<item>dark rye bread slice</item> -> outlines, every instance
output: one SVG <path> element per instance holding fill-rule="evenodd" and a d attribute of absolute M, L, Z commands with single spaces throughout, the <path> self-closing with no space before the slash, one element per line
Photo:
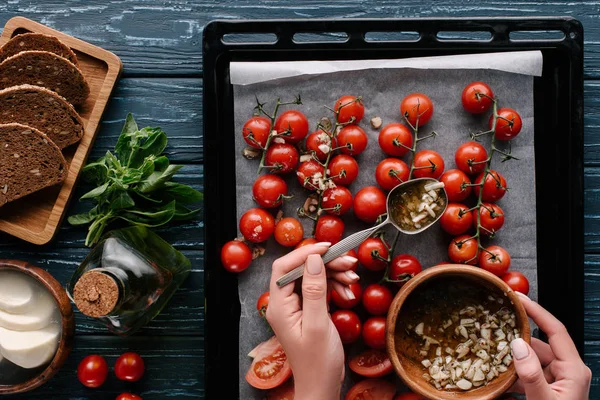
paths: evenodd
<path fill-rule="evenodd" d="M 77 105 L 83 103 L 89 95 L 90 91 L 89 86 L 80 70 L 72 63 L 66 59 L 50 52 L 42 51 L 23 51 L 3 61 L 0 65 L 0 89 L 25 84 L 40 86 L 50 89 L 65 98 L 69 103 Z"/>
<path fill-rule="evenodd" d="M 61 149 L 79 141 L 85 132 L 83 122 L 71 104 L 55 93 L 45 88 L 29 85 L 12 86 L 0 91 L 0 124 L 19 123 L 33 127 L 45 134 Z"/>
<path fill-rule="evenodd" d="M 42 133 L 36 129 L 22 124 L 13 123 L 0 125 L 0 207 L 7 203 L 37 191 L 63 182 L 67 175 L 68 167 L 66 161 L 58 147 Z"/>
<path fill-rule="evenodd" d="M 78 66 L 78 62 L 77 57 L 73 51 L 56 37 L 39 33 L 23 33 L 15 36 L 0 48 L 0 62 L 23 51 L 35 50 L 42 51 L 47 51 L 58 55 L 69 60 L 74 64 Z"/>

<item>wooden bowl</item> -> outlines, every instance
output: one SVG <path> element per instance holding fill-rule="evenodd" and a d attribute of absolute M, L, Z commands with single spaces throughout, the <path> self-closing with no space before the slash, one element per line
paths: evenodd
<path fill-rule="evenodd" d="M 423 378 L 424 368 L 420 362 L 410 359 L 401 352 L 396 351 L 396 339 L 395 334 L 398 316 L 403 305 L 408 297 L 425 283 L 435 279 L 442 279 L 446 277 L 455 277 L 467 279 L 489 288 L 498 293 L 505 293 L 512 304 L 517 320 L 517 326 L 521 332 L 521 337 L 529 343 L 530 339 L 530 328 L 528 318 L 518 296 L 504 281 L 492 274 L 480 268 L 463 265 L 448 264 L 429 268 L 409 280 L 396 295 L 391 305 L 387 318 L 386 338 L 388 354 L 396 372 L 406 385 L 416 392 L 430 399 L 475 400 L 490 400 L 498 398 L 514 384 L 517 378 L 514 363 L 509 366 L 508 370 L 484 386 L 466 391 L 452 391 L 438 390 Z"/>
<path fill-rule="evenodd" d="M 0 385 L 0 395 L 22 393 L 32 390 L 42 385 L 55 375 L 66 360 L 71 350 L 73 341 L 74 331 L 74 316 L 70 300 L 62 286 L 54 277 L 44 270 L 40 268 L 23 261 L 13 260 L 0 260 L 0 271 L 7 269 L 15 270 L 23 273 L 33 278 L 40 283 L 51 293 L 58 305 L 61 316 L 62 331 L 58 349 L 54 357 L 48 366 L 36 376 L 25 382 L 13 385 Z"/>

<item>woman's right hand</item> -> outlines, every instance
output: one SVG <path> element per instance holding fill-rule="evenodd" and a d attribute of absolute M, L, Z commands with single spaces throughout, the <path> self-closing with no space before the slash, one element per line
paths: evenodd
<path fill-rule="evenodd" d="M 515 368 L 519 378 L 511 391 L 525 393 L 528 400 L 588 400 L 592 375 L 591 371 L 581 359 L 574 343 L 563 324 L 545 309 L 525 295 L 517 292 L 528 315 L 548 337 L 549 344 L 533 337 L 530 346 L 522 339 L 514 339 L 511 344 Z"/>

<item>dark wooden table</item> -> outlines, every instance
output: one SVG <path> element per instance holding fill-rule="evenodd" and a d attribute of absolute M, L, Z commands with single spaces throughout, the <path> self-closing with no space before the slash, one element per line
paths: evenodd
<path fill-rule="evenodd" d="M 161 126 L 171 138 L 167 152 L 173 162 L 186 165 L 179 175 L 181 181 L 203 190 L 202 93 L 202 28 L 208 21 L 215 19 L 284 18 L 338 18 L 506 16 L 546 16 L 569 15 L 577 18 L 583 23 L 585 34 L 585 277 L 585 360 L 594 372 L 592 398 L 600 397 L 600 194 L 600 101 L 600 1 L 513 1 L 483 0 L 478 2 L 421 0 L 347 0 L 343 1 L 299 0 L 292 2 L 272 0 L 171 1 L 151 0 L 127 0 L 115 2 L 96 0 L 7 0 L 0 3 L 0 27 L 13 16 L 24 16 L 112 51 L 122 58 L 125 70 L 105 114 L 91 157 L 96 158 L 113 148 L 127 112 L 132 112 L 140 126 Z M 77 332 L 74 350 L 68 362 L 50 383 L 18 399 L 113 399 L 122 391 L 138 392 L 145 400 L 176 398 L 204 398 L 204 352 L 203 223 L 198 221 L 156 231 L 181 250 L 193 261 L 193 273 L 162 313 L 135 336 L 128 338 L 115 337 L 78 313 L 76 318 Z M 14 258 L 26 260 L 45 268 L 64 285 L 89 251 L 83 244 L 85 232 L 65 223 L 54 242 L 44 247 L 33 246 L 5 235 L 0 235 L 0 258 Z M 140 352 L 146 360 L 147 372 L 142 382 L 129 385 L 121 383 L 112 376 L 102 388 L 94 390 L 84 388 L 76 379 L 76 369 L 80 359 L 89 354 L 102 354 L 112 364 L 119 355 L 128 350 Z M 69 215 L 85 208 L 75 200 L 70 206 Z M 88 187 L 80 186 L 75 197 L 87 192 Z"/>

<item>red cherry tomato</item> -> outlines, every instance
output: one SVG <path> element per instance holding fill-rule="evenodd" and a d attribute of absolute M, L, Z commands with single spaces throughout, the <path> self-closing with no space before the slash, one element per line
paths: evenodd
<path fill-rule="evenodd" d="M 249 246 L 240 241 L 234 240 L 226 243 L 221 250 L 221 261 L 224 268 L 228 271 L 238 273 L 247 269 L 252 261 L 252 251 Z"/>
<path fill-rule="evenodd" d="M 282 113 L 276 120 L 274 129 L 275 129 L 279 135 L 287 131 L 289 134 L 281 136 L 287 143 L 297 143 L 304 139 L 307 136 L 309 128 L 309 123 L 307 117 L 302 112 L 295 110 L 289 110 Z"/>
<path fill-rule="evenodd" d="M 278 143 L 270 145 L 265 156 L 265 166 L 272 167 L 268 169 L 274 173 L 288 173 L 294 170 L 298 164 L 299 158 L 298 150 L 293 145 L 285 143 Z"/>
<path fill-rule="evenodd" d="M 355 195 L 353 207 L 356 217 L 365 222 L 374 224 L 379 216 L 386 213 L 387 206 L 386 205 L 386 195 L 378 188 L 374 186 L 368 186 L 363 188 Z"/>
<path fill-rule="evenodd" d="M 342 186 L 336 186 L 336 187 L 327 189 L 323 194 L 322 202 L 322 206 L 328 213 L 336 215 L 340 215 L 344 214 L 350 210 L 353 204 L 352 197 L 352 193 L 346 188 Z"/>
<path fill-rule="evenodd" d="M 245 239 L 254 243 L 260 243 L 270 238 L 274 231 L 275 227 L 275 222 L 273 216 L 268 212 L 259 208 L 253 208 L 244 213 L 239 222 L 240 230 Z"/>
<path fill-rule="evenodd" d="M 393 258 L 390 268 L 389 275 L 389 279 L 400 282 L 395 282 L 398 286 L 402 287 L 406 281 L 410 279 L 422 271 L 422 266 L 416 257 L 408 254 L 400 254 Z"/>
<path fill-rule="evenodd" d="M 468 142 L 460 145 L 455 154 L 455 161 L 457 168 L 469 175 L 475 175 L 484 171 L 488 157 L 486 149 L 480 144 L 476 142 Z"/>
<path fill-rule="evenodd" d="M 447 194 L 448 201 L 453 202 L 460 202 L 466 199 L 471 194 L 472 188 L 470 185 L 472 180 L 462 171 L 458 169 L 452 169 L 443 173 L 440 178 L 440 181 L 444 183 L 444 188 Z"/>
<path fill-rule="evenodd" d="M 359 317 L 355 312 L 348 310 L 338 310 L 331 315 L 331 318 L 339 334 L 343 344 L 350 344 L 355 342 L 361 336 L 361 323 Z"/>
<path fill-rule="evenodd" d="M 494 233 L 501 229 L 504 223 L 504 218 L 505 218 L 503 210 L 496 204 L 483 202 L 480 208 L 480 223 L 483 229 L 480 230 L 480 234 L 487 236 L 489 236 Z M 477 226 L 477 219 L 474 214 L 473 222 L 475 227 Z"/>
<path fill-rule="evenodd" d="M 296 249 L 309 245 L 316 244 L 317 242 L 317 240 L 313 238 L 305 238 L 297 245 L 296 245 L 295 249 Z"/>
<path fill-rule="evenodd" d="M 407 164 L 402 160 L 394 158 L 386 158 L 378 164 L 375 173 L 377 183 L 385 190 L 390 190 L 399 184 L 408 180 L 410 170 Z"/>
<path fill-rule="evenodd" d="M 361 98 L 356 97 L 347 95 L 348 96 L 343 96 L 339 99 L 336 102 L 334 109 L 338 114 L 337 120 L 339 123 L 343 123 L 350 122 L 354 118 L 352 123 L 357 124 L 361 121 L 364 115 L 364 106 Z"/>
<path fill-rule="evenodd" d="M 491 88 L 485 82 L 472 82 L 463 89 L 462 96 L 462 105 L 467 112 L 474 114 L 480 114 L 489 110 L 493 103 L 494 95 Z"/>
<path fill-rule="evenodd" d="M 409 129 L 405 125 L 398 123 L 391 123 L 382 128 L 379 134 L 379 144 L 383 152 L 391 156 L 400 157 L 407 153 L 413 146 L 413 136 Z"/>
<path fill-rule="evenodd" d="M 379 258 L 387 259 L 389 255 L 389 251 L 382 239 L 377 237 L 378 238 L 369 238 L 361 243 L 358 249 L 358 259 L 361 265 L 367 269 L 374 271 L 380 271 L 385 269 L 387 265 L 387 262 Z"/>
<path fill-rule="evenodd" d="M 345 226 L 343 221 L 339 217 L 330 215 L 324 215 L 319 218 L 316 226 L 315 235 L 315 239 L 319 242 L 329 242 L 333 244 L 339 242 L 342 238 L 344 232 Z"/>
<path fill-rule="evenodd" d="M 301 185 L 307 189 L 315 191 L 319 189 L 318 179 L 323 177 L 324 170 L 323 166 L 314 160 L 310 160 L 300 164 L 296 173 L 298 181 Z"/>
<path fill-rule="evenodd" d="M 402 101 L 400 107 L 400 112 L 403 118 L 404 118 L 414 127 L 421 127 L 428 123 L 433 114 L 434 108 L 432 101 L 428 96 L 420 93 L 414 93 L 405 97 Z M 418 126 L 416 125 L 418 120 Z"/>
<path fill-rule="evenodd" d="M 277 207 L 282 204 L 284 198 L 288 193 L 288 188 L 286 182 L 279 176 L 271 174 L 266 174 L 259 176 L 255 182 L 254 182 L 252 191 L 254 200 L 263 208 L 272 208 Z"/>
<path fill-rule="evenodd" d="M 294 394 L 295 392 L 294 387 L 294 382 L 291 380 L 289 380 L 280 386 L 269 391 L 266 395 L 265 400 L 294 400 Z"/>
<path fill-rule="evenodd" d="M 342 153 L 354 156 L 361 154 L 366 149 L 368 142 L 368 137 L 363 129 L 356 125 L 347 125 L 340 130 L 337 137 L 338 144 Z"/>
<path fill-rule="evenodd" d="M 514 109 L 508 108 L 502 108 L 497 111 L 499 117 L 496 123 L 495 132 L 495 137 L 499 140 L 504 140 L 502 141 L 510 140 L 517 136 L 520 132 L 522 127 L 522 121 L 520 116 Z M 493 126 L 493 114 L 489 121 L 489 126 L 491 130 Z"/>
<path fill-rule="evenodd" d="M 445 211 L 440 219 L 440 223 L 443 230 L 455 236 L 465 233 L 472 227 L 474 218 L 473 214 L 465 204 L 455 203 L 449 203 Z"/>
<path fill-rule="evenodd" d="M 485 182 L 483 188 L 482 200 L 486 202 L 495 202 L 501 199 L 505 195 L 507 188 L 507 183 L 505 179 L 498 171 L 490 170 L 486 177 Z M 482 173 L 476 178 L 474 184 L 479 185 L 483 180 L 484 173 Z M 482 186 L 474 186 L 474 195 L 478 197 Z"/>
<path fill-rule="evenodd" d="M 319 130 L 310 134 L 309 134 L 306 140 L 306 149 L 313 152 L 319 160 L 324 161 L 326 160 L 329 153 L 337 146 L 337 142 L 335 138 L 331 138 L 327 133 L 322 130 Z"/>
<path fill-rule="evenodd" d="M 388 381 L 379 379 L 366 379 L 355 384 L 347 393 L 344 400 L 364 400 L 368 399 L 387 400 L 392 400 L 396 391 L 396 385 Z"/>
<path fill-rule="evenodd" d="M 349 368 L 356 373 L 364 377 L 373 378 L 381 377 L 391 373 L 393 369 L 392 363 L 386 353 L 386 352 L 379 350 L 367 350 L 355 356 L 349 361 Z"/>
<path fill-rule="evenodd" d="M 378 349 L 382 350 L 386 348 L 385 332 L 386 330 L 386 318 L 377 316 L 370 318 L 364 323 L 362 333 L 363 340 L 366 345 L 374 349 Z"/>
<path fill-rule="evenodd" d="M 345 309 L 350 309 L 354 307 L 360 303 L 362 296 L 363 291 L 361 285 L 358 283 L 353 283 L 348 286 L 353 293 L 356 298 L 351 300 L 347 300 L 341 297 L 335 290 L 332 290 L 331 297 L 333 302 L 338 308 Z"/>
<path fill-rule="evenodd" d="M 500 277 L 504 276 L 510 267 L 511 261 L 509 253 L 503 248 L 499 246 L 493 245 L 480 252 L 479 259 L 479 266 L 489 272 Z"/>
<path fill-rule="evenodd" d="M 472 238 L 468 235 L 463 235 L 457 237 L 452 240 L 449 246 L 448 251 L 449 258 L 456 263 L 467 263 L 472 265 L 476 265 L 477 261 L 478 249 L 478 244 L 476 239 Z"/>
<path fill-rule="evenodd" d="M 140 380 L 143 376 L 145 371 L 145 366 L 144 362 L 142 358 L 139 354 L 132 352 L 128 352 L 121 355 L 117 360 L 115 364 L 115 374 L 119 380 L 130 382 L 136 382 Z"/>
<path fill-rule="evenodd" d="M 292 373 L 287 357 L 283 348 L 275 336 L 267 341 L 260 344 L 248 354 L 253 357 L 253 361 L 245 377 L 248 383 L 252 386 L 258 389 L 271 389 L 279 386 L 290 378 Z"/>
<path fill-rule="evenodd" d="M 263 317 L 265 317 L 268 306 L 268 305 L 270 298 L 270 292 L 268 291 L 266 292 L 265 292 L 258 298 L 256 307 L 259 314 Z"/>
<path fill-rule="evenodd" d="M 353 157 L 343 154 L 336 156 L 330 160 L 329 167 L 330 172 L 329 176 L 331 176 L 333 181 L 336 185 L 348 186 L 358 177 L 359 167 L 357 161 Z"/>
<path fill-rule="evenodd" d="M 243 126 L 242 131 L 244 139 L 248 145 L 254 148 L 265 148 L 269 135 L 271 131 L 271 123 L 269 119 L 265 117 L 259 116 L 254 116 L 247 121 Z"/>
<path fill-rule="evenodd" d="M 274 233 L 275 239 L 280 245 L 288 247 L 293 247 L 301 242 L 304 234 L 303 225 L 296 219 L 291 217 L 287 217 L 280 220 L 275 227 L 275 231 Z"/>
<path fill-rule="evenodd" d="M 424 178 L 426 177 L 438 179 L 443 174 L 445 166 L 444 161 L 440 154 L 432 150 L 421 150 L 415 154 L 413 174 L 414 178 Z"/>
<path fill-rule="evenodd" d="M 387 314 L 388 311 L 393 299 L 393 294 L 387 287 L 379 284 L 371 284 L 365 288 L 362 300 L 363 305 L 366 311 L 372 315 L 382 315 Z"/>
<path fill-rule="evenodd" d="M 91 355 L 84 358 L 80 363 L 77 370 L 77 375 L 80 382 L 85 386 L 89 388 L 97 388 L 104 384 L 108 375 L 108 366 L 104 358 L 98 355 Z"/>
<path fill-rule="evenodd" d="M 399 394 L 393 399 L 396 400 L 427 400 L 426 398 L 418 394 L 411 392 L 407 392 Z"/>
<path fill-rule="evenodd" d="M 505 274 L 502 278 L 507 285 L 513 290 L 527 295 L 529 291 L 529 283 L 527 278 L 521 273 L 517 271 L 510 271 Z"/>
<path fill-rule="evenodd" d="M 123 393 L 118 396 L 117 396 L 116 400 L 143 400 L 140 396 L 130 393 Z"/>

